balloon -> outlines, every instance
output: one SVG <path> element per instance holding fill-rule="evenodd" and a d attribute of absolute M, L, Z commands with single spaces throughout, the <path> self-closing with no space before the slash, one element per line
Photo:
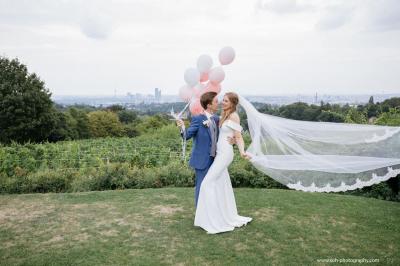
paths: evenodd
<path fill-rule="evenodd" d="M 200 72 L 195 68 L 187 68 L 184 74 L 184 79 L 188 85 L 190 85 L 192 87 L 196 85 L 199 82 L 200 78 Z"/>
<path fill-rule="evenodd" d="M 201 73 L 200 80 L 200 82 L 204 82 L 209 80 L 209 76 L 208 73 Z"/>
<path fill-rule="evenodd" d="M 202 55 L 198 58 L 197 63 L 197 67 L 200 73 L 207 73 L 211 68 L 213 64 L 213 62 L 212 58 L 208 55 Z"/>
<path fill-rule="evenodd" d="M 197 115 L 203 112 L 204 109 L 203 108 L 201 105 L 200 100 L 199 98 L 196 98 L 192 100 L 189 107 L 190 111 L 192 115 Z"/>
<path fill-rule="evenodd" d="M 218 95 L 221 91 L 221 84 L 216 84 L 209 82 L 206 87 L 205 90 L 205 91 L 216 92 Z"/>
<path fill-rule="evenodd" d="M 194 97 L 199 98 L 200 98 L 200 96 L 205 92 L 204 88 L 205 90 L 205 85 L 200 83 L 198 83 L 193 89 L 193 93 Z"/>
<path fill-rule="evenodd" d="M 193 95 L 193 90 L 187 85 L 185 85 L 181 87 L 179 91 L 179 95 L 181 99 L 187 102 L 191 99 Z"/>
<path fill-rule="evenodd" d="M 219 55 L 219 60 L 222 65 L 226 65 L 231 64 L 235 57 L 235 52 L 233 48 L 228 46 L 221 49 Z"/>
<path fill-rule="evenodd" d="M 209 79 L 211 83 L 219 84 L 220 83 L 224 80 L 225 76 L 224 69 L 223 71 L 222 67 L 216 67 L 212 69 L 211 70 L 209 73 Z"/>

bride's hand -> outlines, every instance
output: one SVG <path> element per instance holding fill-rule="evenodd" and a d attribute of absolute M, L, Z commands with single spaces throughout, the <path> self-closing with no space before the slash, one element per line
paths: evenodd
<path fill-rule="evenodd" d="M 233 137 L 229 137 L 228 135 L 227 139 L 229 143 L 229 144 L 233 145 L 236 144 L 236 139 Z"/>
<path fill-rule="evenodd" d="M 241 153 L 241 157 L 245 159 L 250 160 L 252 157 L 248 154 L 245 152 L 243 153 Z"/>

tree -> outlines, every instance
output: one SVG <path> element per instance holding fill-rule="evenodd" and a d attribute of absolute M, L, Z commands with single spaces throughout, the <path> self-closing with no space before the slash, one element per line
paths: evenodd
<path fill-rule="evenodd" d="M 125 110 L 125 108 L 121 105 L 116 104 L 112 105 L 106 108 L 106 110 L 109 110 L 116 113 L 120 111 Z"/>
<path fill-rule="evenodd" d="M 127 124 L 134 122 L 137 118 L 137 113 L 134 111 L 126 110 L 122 110 L 118 112 L 118 115 L 119 119 L 122 123 Z"/>
<path fill-rule="evenodd" d="M 366 124 L 367 122 L 367 118 L 366 114 L 361 111 L 356 110 L 358 109 L 352 108 L 350 108 L 345 117 L 345 122 L 348 123 Z"/>
<path fill-rule="evenodd" d="M 71 132 L 71 128 L 68 123 L 68 116 L 63 113 L 58 111 L 57 113 L 56 111 L 56 123 L 55 128 L 51 133 L 48 138 L 49 141 L 53 142 L 65 140 L 69 140 L 74 139 L 72 134 Z"/>
<path fill-rule="evenodd" d="M 23 143 L 28 141 L 39 142 L 47 139 L 55 127 L 57 119 L 56 111 L 51 98 L 51 94 L 47 88 L 45 88 L 45 84 L 35 73 L 29 74 L 26 66 L 22 64 L 16 59 L 10 60 L 0 56 L 0 142 L 7 143 L 14 141 Z"/>
<path fill-rule="evenodd" d="M 68 109 L 69 118 L 70 116 L 69 123 L 70 127 L 76 132 L 74 137 L 72 138 L 75 139 L 81 139 L 90 138 L 91 136 L 91 132 L 89 126 L 89 121 L 88 116 L 85 110 L 81 109 L 78 109 L 74 107 L 72 107 Z"/>
<path fill-rule="evenodd" d="M 91 136 L 96 137 L 119 136 L 123 136 L 124 132 L 124 128 L 118 118 L 117 114 L 109 111 L 95 111 L 88 114 L 90 132 L 91 131 Z"/>
<path fill-rule="evenodd" d="M 346 120 L 345 119 L 343 115 L 335 112 L 322 110 L 322 111 L 318 117 L 317 116 L 317 121 L 327 122 L 331 122 L 342 123 Z"/>
<path fill-rule="evenodd" d="M 169 122 L 168 118 L 161 115 L 153 115 L 155 116 L 150 116 L 143 119 L 137 126 L 137 128 L 140 134 L 143 134 L 148 132 L 152 132 L 157 129 L 162 127 L 163 126 L 168 124 Z"/>
<path fill-rule="evenodd" d="M 368 104 L 369 103 L 370 104 L 374 104 L 374 100 L 373 96 L 370 96 Z"/>

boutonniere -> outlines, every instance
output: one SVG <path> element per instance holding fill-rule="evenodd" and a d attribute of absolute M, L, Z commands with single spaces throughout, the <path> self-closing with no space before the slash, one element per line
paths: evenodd
<path fill-rule="evenodd" d="M 210 125 L 210 120 L 205 120 L 204 119 L 203 124 L 205 127 L 209 127 Z"/>

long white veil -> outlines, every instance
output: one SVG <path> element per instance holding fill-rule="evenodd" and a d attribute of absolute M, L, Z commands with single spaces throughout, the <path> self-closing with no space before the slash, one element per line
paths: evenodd
<path fill-rule="evenodd" d="M 400 174 L 400 127 L 383 126 L 356 124 L 301 121 L 283 118 L 258 112 L 252 104 L 239 94 L 239 103 L 246 112 L 248 125 L 252 141 L 247 150 L 252 156 L 251 162 L 257 169 L 290 188 L 310 192 L 336 192 L 356 189 L 379 183 Z"/>

